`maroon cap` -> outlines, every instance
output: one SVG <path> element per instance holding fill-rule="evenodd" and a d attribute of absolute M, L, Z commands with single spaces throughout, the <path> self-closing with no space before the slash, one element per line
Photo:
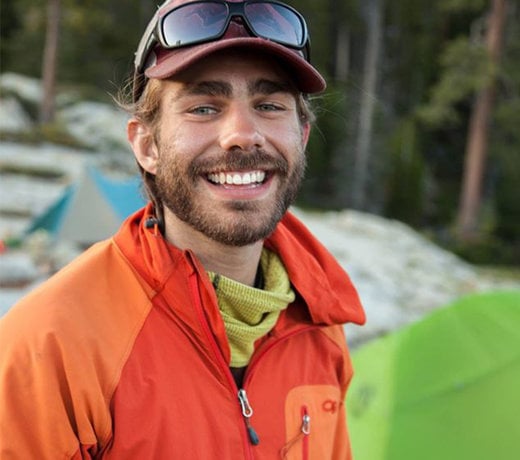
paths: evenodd
<path fill-rule="evenodd" d="M 325 80 L 313 66 L 305 60 L 301 51 L 287 47 L 263 38 L 251 36 L 244 26 L 232 21 L 223 37 L 214 41 L 173 49 L 165 49 L 158 45 L 153 50 L 147 60 L 147 66 L 144 75 L 149 78 L 164 79 L 171 77 L 212 54 L 223 50 L 238 49 L 270 55 L 277 59 L 288 71 L 293 78 L 297 87 L 301 92 L 310 94 L 323 91 L 326 87 Z M 151 26 L 156 24 L 156 19 L 161 17 L 173 8 L 190 1 L 182 0 L 172 0 L 162 5 L 150 23 L 140 45 L 149 37 Z"/>

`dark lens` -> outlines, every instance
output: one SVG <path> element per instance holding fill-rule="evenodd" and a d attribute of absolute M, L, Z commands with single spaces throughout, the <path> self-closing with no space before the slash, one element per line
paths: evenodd
<path fill-rule="evenodd" d="M 299 16 L 292 10 L 282 5 L 271 3 L 265 3 L 256 2 L 245 5 L 245 14 L 251 26 L 257 35 L 278 42 L 292 46 L 299 47 L 304 46 L 305 35 L 304 30 L 304 26 Z"/>
<path fill-rule="evenodd" d="M 210 2 L 200 3 L 187 4 L 171 11 L 163 18 L 161 26 L 163 39 L 168 46 L 172 47 L 185 45 L 213 38 L 222 33 L 227 20 L 228 12 L 227 7 L 224 3 Z"/>

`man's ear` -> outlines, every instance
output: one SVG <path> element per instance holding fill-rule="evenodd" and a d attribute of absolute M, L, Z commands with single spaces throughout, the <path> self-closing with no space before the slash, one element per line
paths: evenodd
<path fill-rule="evenodd" d="M 156 171 L 158 156 L 158 150 L 150 127 L 139 120 L 135 118 L 131 118 L 127 124 L 127 137 L 130 143 L 136 159 L 139 165 L 146 171 L 155 175 Z"/>
<path fill-rule="evenodd" d="M 302 127 L 302 141 L 304 149 L 307 145 L 310 136 L 311 128 L 311 123 L 309 122 L 305 122 Z"/>

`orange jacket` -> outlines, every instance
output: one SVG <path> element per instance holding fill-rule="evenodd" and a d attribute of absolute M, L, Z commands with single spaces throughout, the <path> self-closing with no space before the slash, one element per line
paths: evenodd
<path fill-rule="evenodd" d="M 347 321 L 362 323 L 365 317 L 355 290 L 341 267 L 292 215 L 287 214 L 265 245 L 281 255 L 296 293 L 296 299 L 281 316 L 273 331 L 258 342 L 244 379 L 242 405 L 228 365 L 230 353 L 214 290 L 201 264 L 190 251 L 181 252 L 144 225 L 147 209 L 130 216 L 113 239 L 98 243 L 12 308 L 0 322 L 0 458 L 29 460 L 88 459 L 269 459 L 350 459 L 350 452 L 343 402 L 352 371 L 342 326 Z M 260 440 L 256 446 L 251 440 L 253 430 Z"/>

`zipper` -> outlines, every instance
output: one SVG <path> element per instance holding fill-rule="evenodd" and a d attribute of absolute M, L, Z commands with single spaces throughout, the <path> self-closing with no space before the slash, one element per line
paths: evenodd
<path fill-rule="evenodd" d="M 286 340 L 299 334 L 314 329 L 319 329 L 319 326 L 312 325 L 299 328 L 263 346 L 259 351 L 255 352 L 251 361 L 246 370 L 243 382 L 245 388 L 250 380 L 253 373 L 258 364 L 267 353 L 278 345 Z M 303 436 L 302 443 L 302 454 L 304 460 L 309 460 L 309 444 L 308 437 L 310 433 L 310 417 L 306 406 L 302 406 L 302 421 L 299 434 L 285 445 L 281 450 L 281 456 L 285 459 L 290 448 Z M 238 393 L 242 408 L 242 413 L 246 422 L 246 426 L 251 444 L 256 446 L 260 441 L 258 435 L 251 425 L 250 421 L 253 411 L 247 399 L 247 394 L 243 388 Z M 249 408 L 250 412 L 247 409 L 244 413 L 244 408 Z M 241 398 L 244 398 L 244 406 Z"/>
<path fill-rule="evenodd" d="M 244 388 L 238 389 L 232 374 L 212 333 L 206 318 L 203 312 L 201 298 L 199 290 L 198 272 L 199 274 L 198 264 L 189 250 L 187 254 L 194 271 L 189 277 L 189 283 L 196 306 L 196 312 L 217 361 L 227 380 L 230 387 L 234 393 L 237 389 L 241 412 L 245 422 L 244 442 L 248 458 L 253 458 L 251 445 L 259 445 L 259 438 L 254 428 L 251 426 L 250 419 L 253 413 L 253 409 L 249 403 L 246 392 Z M 313 325 L 299 328 L 263 347 L 262 351 L 254 356 L 247 369 L 244 378 L 243 387 L 245 387 L 252 373 L 251 371 L 255 369 L 259 360 L 269 351 L 278 344 L 294 336 L 312 329 L 319 329 L 319 326 Z M 310 417 L 309 417 L 306 430 L 310 425 Z"/>
<path fill-rule="evenodd" d="M 260 441 L 255 429 L 251 426 L 250 419 L 253 414 L 253 410 L 248 400 L 246 391 L 243 388 L 238 391 L 238 398 L 241 406 L 242 412 L 246 425 L 250 442 L 254 445 L 258 445 Z"/>
<path fill-rule="evenodd" d="M 302 445 L 302 460 L 309 460 L 309 443 L 310 427 L 310 423 L 311 419 L 306 406 L 302 406 L 301 411 L 302 418 L 301 433 L 303 434 Z"/>
<path fill-rule="evenodd" d="M 297 435 L 295 436 L 289 441 L 286 444 L 282 449 L 280 453 L 282 459 L 287 459 L 290 451 L 301 439 L 301 448 L 302 460 L 309 460 L 309 439 L 311 427 L 311 420 L 310 416 L 308 412 L 307 406 L 301 406 L 301 422 L 300 429 Z"/>
<path fill-rule="evenodd" d="M 208 342 L 218 364 L 226 378 L 230 389 L 235 395 L 238 388 L 234 380 L 233 376 L 215 339 L 203 312 L 201 298 L 199 291 L 199 287 L 197 263 L 193 259 L 192 254 L 188 252 L 191 264 L 195 268 L 195 272 L 189 275 L 189 284 L 192 296 L 194 300 L 196 313 L 208 340 Z M 249 423 L 249 419 L 253 412 L 244 390 L 246 405 L 243 406 L 240 397 L 241 394 L 239 390 L 239 399 L 240 407 L 237 407 L 241 412 L 246 421 L 244 428 L 242 431 L 243 443 L 247 459 L 253 459 L 253 455 L 251 447 L 253 443 L 251 436 L 256 433 Z M 249 414 L 248 418 L 244 414 L 244 407 L 246 408 L 245 413 Z"/>

